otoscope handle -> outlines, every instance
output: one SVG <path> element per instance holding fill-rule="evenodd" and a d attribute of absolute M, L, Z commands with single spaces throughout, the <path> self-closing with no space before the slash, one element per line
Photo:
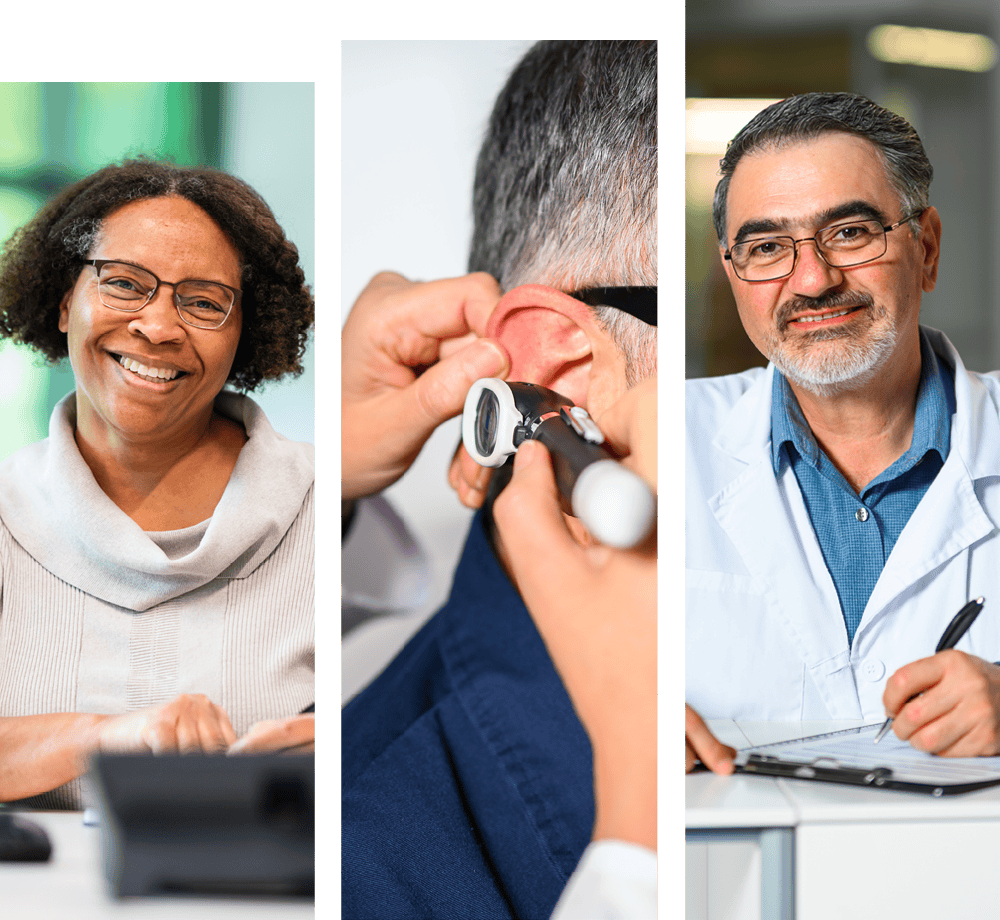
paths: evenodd
<path fill-rule="evenodd" d="M 583 440 L 557 415 L 541 422 L 534 431 L 533 439 L 541 441 L 549 449 L 558 489 L 570 504 L 574 513 L 602 543 L 619 548 L 628 548 L 641 542 L 651 531 L 655 518 L 655 498 L 643 479 L 620 464 L 605 446 Z"/>
<path fill-rule="evenodd" d="M 557 485 L 560 491 L 568 502 L 572 500 L 573 491 L 578 478 L 585 468 L 591 464 L 603 460 L 614 460 L 614 456 L 603 446 L 581 439 L 559 416 L 553 416 L 538 425 L 532 437 L 542 442 L 550 452 Z"/>

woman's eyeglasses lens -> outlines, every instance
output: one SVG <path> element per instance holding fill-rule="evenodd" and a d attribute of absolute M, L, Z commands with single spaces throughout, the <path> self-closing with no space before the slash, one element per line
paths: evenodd
<path fill-rule="evenodd" d="M 111 309 L 126 312 L 139 312 L 151 298 L 159 283 L 155 276 L 139 267 L 125 263 L 105 262 L 98 269 L 98 291 L 101 302 Z M 182 281 L 173 286 L 174 301 L 183 321 L 198 328 L 218 328 L 224 323 L 234 303 L 234 294 L 226 288 L 211 281 Z"/>

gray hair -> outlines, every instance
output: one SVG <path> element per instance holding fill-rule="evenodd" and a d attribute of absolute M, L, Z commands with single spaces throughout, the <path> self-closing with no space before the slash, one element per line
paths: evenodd
<path fill-rule="evenodd" d="M 656 42 L 635 41 L 564 41 L 536 43 L 516 66 L 496 102 L 477 161 L 473 195 L 474 226 L 468 270 L 485 271 L 497 278 L 504 292 L 526 282 L 547 284 L 569 292 L 589 287 L 656 284 L 657 99 Z M 595 307 L 599 321 L 625 355 L 631 372 L 655 373 L 656 329 L 612 307 Z"/>
<path fill-rule="evenodd" d="M 713 222 L 720 243 L 726 243 L 727 195 L 731 178 L 739 161 L 746 155 L 762 149 L 776 149 L 786 144 L 815 138 L 824 133 L 835 132 L 853 134 L 872 143 L 882 159 L 888 180 L 898 195 L 905 214 L 921 211 L 928 206 L 933 171 L 917 132 L 904 118 L 883 108 L 863 96 L 846 93 L 809 93 L 790 97 L 772 105 L 758 113 L 730 142 L 720 164 L 721 179 L 716 187 L 713 205 Z M 914 232 L 920 232 L 915 220 L 910 223 Z"/>

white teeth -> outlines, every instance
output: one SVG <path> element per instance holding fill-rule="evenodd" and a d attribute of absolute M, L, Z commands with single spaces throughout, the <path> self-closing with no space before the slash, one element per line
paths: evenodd
<path fill-rule="evenodd" d="M 171 380 L 178 376 L 179 371 L 145 366 L 136 360 L 120 356 L 119 363 L 126 369 L 146 378 L 153 379 Z"/>
<path fill-rule="evenodd" d="M 803 316 L 796 319 L 795 322 L 804 322 L 806 323 L 817 322 L 845 315 L 850 312 L 850 309 L 846 309 L 836 313 L 823 314 L 818 316 Z"/>

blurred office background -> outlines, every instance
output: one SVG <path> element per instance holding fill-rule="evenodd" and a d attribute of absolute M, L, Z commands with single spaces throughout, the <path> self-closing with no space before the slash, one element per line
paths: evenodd
<path fill-rule="evenodd" d="M 1000 368 L 1000 296 L 998 272 L 998 165 L 1000 114 L 998 106 L 997 9 L 994 0 L 965 0 L 944 5 L 885 0 L 876 4 L 859 0 L 837 0 L 807 5 L 788 0 L 707 0 L 687 6 L 686 31 L 687 77 L 686 376 L 725 374 L 765 362 L 743 333 L 719 257 L 718 243 L 711 225 L 711 201 L 726 141 L 764 105 L 792 94 L 810 91 L 855 91 L 906 117 L 917 128 L 935 172 L 930 199 L 941 214 L 944 230 L 938 285 L 923 301 L 922 322 L 946 332 L 972 370 Z"/>
<path fill-rule="evenodd" d="M 137 154 L 223 169 L 247 181 L 266 199 L 289 238 L 297 245 L 308 284 L 314 283 L 314 95 L 312 83 L 0 83 L 0 237 L 4 242 L 56 191 L 105 165 Z M 0 339 L 0 459 L 47 434 L 49 414 L 57 401 L 74 387 L 68 360 L 53 368 L 28 349 Z M 311 342 L 303 375 L 292 380 L 264 385 L 254 394 L 279 432 L 297 440 L 313 441 L 313 347 Z"/>
<path fill-rule="evenodd" d="M 345 320 L 354 302 L 374 273 L 391 269 L 417 281 L 465 275 L 472 228 L 471 196 L 475 161 L 493 102 L 515 63 L 533 43 L 528 41 L 346 41 L 342 43 L 341 322 Z M 346 700 L 386 664 L 407 639 L 446 598 L 472 513 L 461 505 L 446 479 L 449 462 L 461 436 L 458 419 L 440 426 L 405 477 L 384 492 L 427 555 L 427 590 L 414 594 L 408 611 L 369 621 L 343 637 L 342 690 Z"/>

